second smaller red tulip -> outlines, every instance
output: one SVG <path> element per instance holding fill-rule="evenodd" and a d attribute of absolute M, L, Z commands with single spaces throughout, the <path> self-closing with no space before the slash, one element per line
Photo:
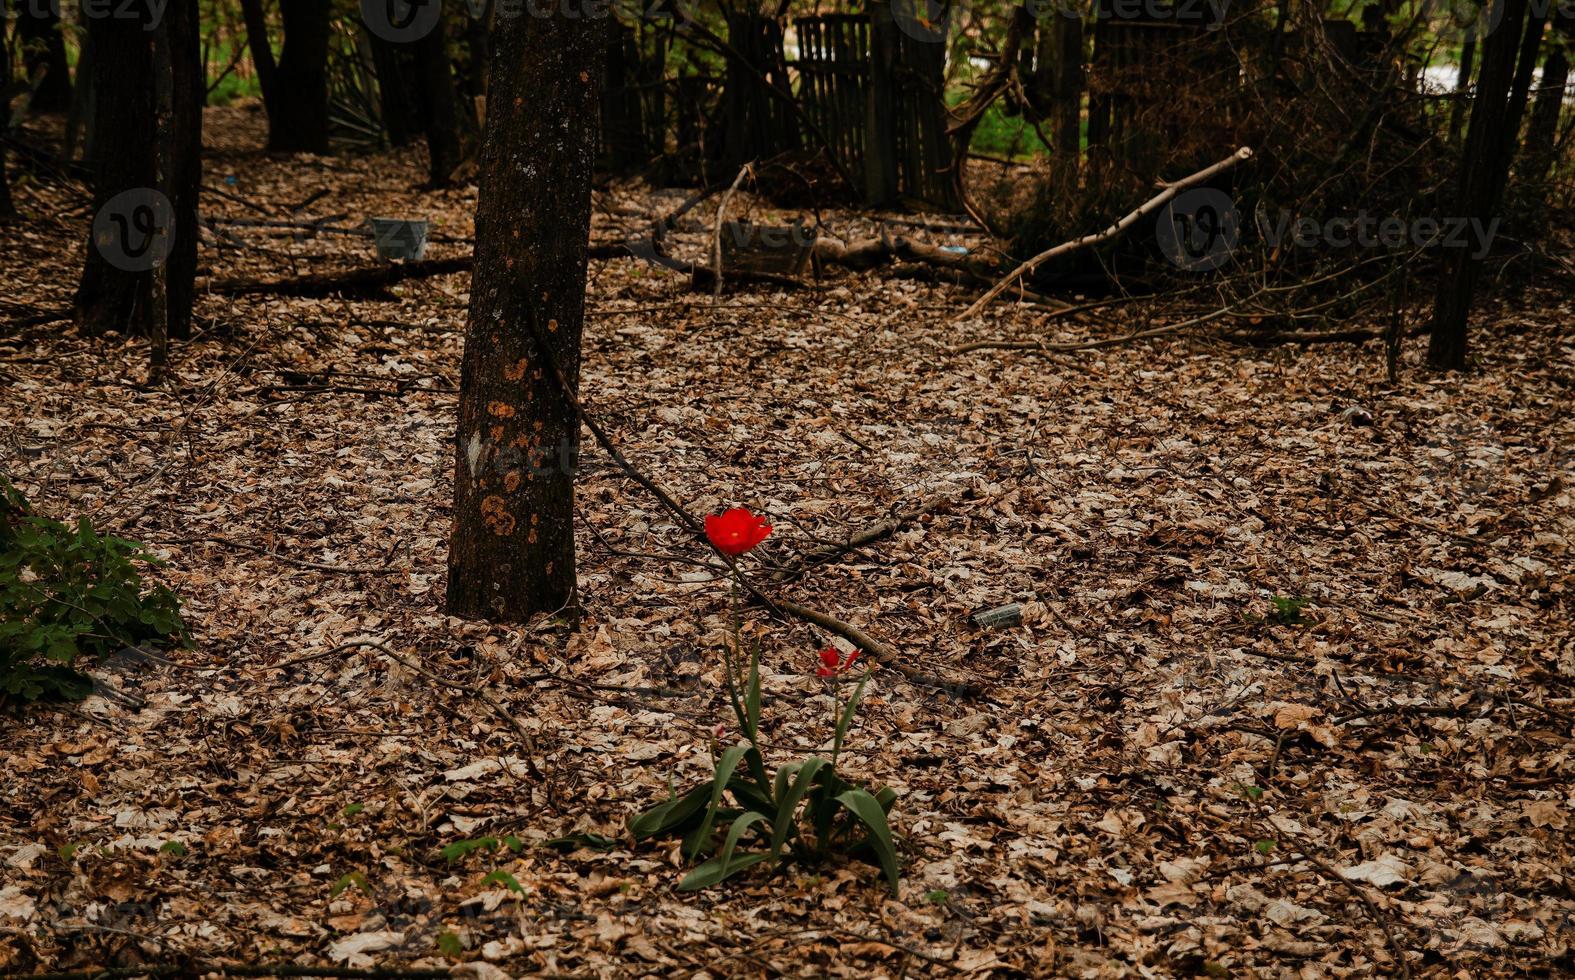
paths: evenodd
<path fill-rule="evenodd" d="M 823 678 L 835 677 L 849 670 L 861 655 L 861 651 L 855 650 L 843 658 L 835 647 L 828 647 L 819 652 L 820 665 L 816 668 L 816 676 Z"/>

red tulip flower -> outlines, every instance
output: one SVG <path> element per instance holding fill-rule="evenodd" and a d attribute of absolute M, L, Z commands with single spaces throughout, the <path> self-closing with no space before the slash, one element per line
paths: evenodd
<path fill-rule="evenodd" d="M 708 515 L 705 519 L 705 532 L 712 545 L 721 553 L 736 558 L 751 550 L 768 536 L 772 529 L 764 520 L 744 508 L 732 508 L 719 515 Z"/>
<path fill-rule="evenodd" d="M 849 654 L 843 659 L 835 647 L 827 647 L 819 653 L 820 666 L 816 670 L 816 676 L 823 678 L 832 678 L 846 672 L 861 655 L 861 651 L 855 650 Z"/>

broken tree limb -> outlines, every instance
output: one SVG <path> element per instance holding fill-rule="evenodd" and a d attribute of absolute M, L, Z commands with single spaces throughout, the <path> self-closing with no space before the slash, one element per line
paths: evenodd
<path fill-rule="evenodd" d="M 449 258 L 425 260 L 359 268 L 340 273 L 318 274 L 275 280 L 235 279 L 214 280 L 207 284 L 206 291 L 214 294 L 231 296 L 264 294 L 303 297 L 323 297 L 335 295 L 351 297 L 380 296 L 390 287 L 401 282 L 470 271 L 473 265 L 473 256 L 466 255 Z"/>
<path fill-rule="evenodd" d="M 539 324 L 527 316 L 526 321 L 536 340 L 537 347 L 570 407 L 624 472 L 648 491 L 705 546 L 724 562 L 754 599 L 778 614 L 794 616 L 819 626 L 855 644 L 873 659 L 896 670 L 911 681 L 962 697 L 976 697 L 983 691 L 977 684 L 949 680 L 925 673 L 903 663 L 895 648 L 876 639 L 844 621 L 806 606 L 777 598 L 769 594 L 739 567 L 735 559 L 715 548 L 708 539 L 702 522 L 687 510 L 663 487 L 628 461 L 598 422 L 585 408 L 547 343 Z"/>
<path fill-rule="evenodd" d="M 1048 261 L 1116 238 L 1145 216 L 1165 205 L 1182 191 L 1210 180 L 1252 157 L 1253 151 L 1248 147 L 1241 147 L 1236 152 L 1212 165 L 1189 176 L 1167 184 L 1162 191 L 1103 231 L 1066 242 L 1044 251 L 1022 263 L 964 311 L 953 322 L 972 318 L 1020 279 Z"/>
<path fill-rule="evenodd" d="M 976 697 L 984 693 L 978 685 L 950 680 L 921 671 L 903 662 L 895 649 L 841 620 L 808 607 L 778 598 L 774 603 L 783 611 L 818 626 L 849 641 L 871 660 L 896 671 L 913 683 L 937 689 L 963 697 Z"/>
<path fill-rule="evenodd" d="M 807 570 L 835 559 L 842 555 L 890 535 L 905 524 L 928 514 L 954 506 L 964 500 L 964 496 L 937 496 L 912 507 L 895 513 L 886 519 L 867 526 L 841 541 L 833 541 L 804 553 L 793 566 L 774 575 L 773 580 L 781 581 L 800 576 Z"/>

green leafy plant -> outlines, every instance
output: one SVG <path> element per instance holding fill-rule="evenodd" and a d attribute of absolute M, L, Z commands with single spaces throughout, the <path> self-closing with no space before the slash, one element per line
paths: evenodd
<path fill-rule="evenodd" d="M 1271 602 L 1274 608 L 1268 615 L 1268 620 L 1273 623 L 1286 626 L 1293 626 L 1304 625 L 1309 621 L 1302 616 L 1302 610 L 1310 604 L 1310 600 L 1302 597 L 1293 597 L 1271 596 Z"/>
<path fill-rule="evenodd" d="M 451 960 L 458 960 L 462 957 L 464 950 L 464 943 L 458 934 L 446 930 L 437 937 L 436 945 L 441 954 Z"/>
<path fill-rule="evenodd" d="M 888 817 L 897 795 L 888 787 L 872 792 L 843 775 L 837 768 L 843 744 L 870 676 L 865 671 L 845 702 L 839 691 L 859 654 L 843 657 L 834 650 L 822 651 L 816 674 L 831 685 L 834 693 L 834 726 L 830 759 L 814 756 L 768 771 L 760 739 L 762 701 L 759 642 L 754 643 L 745 666 L 739 610 L 738 581 L 735 573 L 731 593 L 731 643 L 722 650 L 726 695 L 744 741 L 713 753 L 713 777 L 680 793 L 672 788 L 666 800 L 630 818 L 628 828 L 637 841 L 660 837 L 681 837 L 684 857 L 699 862 L 680 882 L 679 890 L 692 891 L 715 885 L 758 864 L 818 863 L 834 856 L 864 859 L 878 864 L 893 895 L 897 892 L 900 870 Z M 770 530 L 733 526 L 757 518 L 737 510 L 707 520 L 707 535 L 720 552 L 734 558 L 753 547 Z"/>
<path fill-rule="evenodd" d="M 75 527 L 35 514 L 30 504 L 10 482 L 0 475 L 0 705 L 51 698 L 79 699 L 92 692 L 92 682 L 79 668 L 128 647 L 191 641 L 175 594 L 163 586 L 145 584 L 138 565 L 161 565 L 136 543 L 96 531 L 88 518 L 79 519 Z"/>
<path fill-rule="evenodd" d="M 525 842 L 513 834 L 501 837 L 491 836 L 454 841 L 441 849 L 440 854 L 449 863 L 461 861 L 473 854 L 489 854 L 501 848 L 515 855 L 522 853 L 526 847 Z M 481 879 L 483 887 L 500 885 L 510 891 L 523 896 L 526 890 L 511 873 L 501 868 L 494 868 Z"/>
<path fill-rule="evenodd" d="M 362 894 L 370 896 L 372 892 L 370 885 L 364 874 L 359 871 L 351 871 L 338 879 L 330 889 L 330 899 L 338 898 L 344 892 L 351 887 L 357 888 Z"/>
<path fill-rule="evenodd" d="M 445 860 L 451 862 L 459 861 L 473 853 L 494 851 L 501 845 L 517 855 L 524 850 L 524 842 L 514 835 L 508 835 L 500 839 L 494 836 L 488 836 L 472 839 L 458 840 L 447 845 L 439 852 Z"/>

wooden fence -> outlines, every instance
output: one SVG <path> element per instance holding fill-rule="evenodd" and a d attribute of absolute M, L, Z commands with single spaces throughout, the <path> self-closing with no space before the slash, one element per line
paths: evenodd
<path fill-rule="evenodd" d="M 952 174 L 943 92 L 946 50 L 944 22 L 937 27 L 937 38 L 899 29 L 890 0 L 871 0 L 868 14 L 837 14 L 795 19 L 799 58 L 793 63 L 800 80 L 797 98 L 845 169 L 863 180 L 863 195 L 870 204 L 889 205 L 904 201 L 920 202 L 950 211 L 959 210 Z"/>

